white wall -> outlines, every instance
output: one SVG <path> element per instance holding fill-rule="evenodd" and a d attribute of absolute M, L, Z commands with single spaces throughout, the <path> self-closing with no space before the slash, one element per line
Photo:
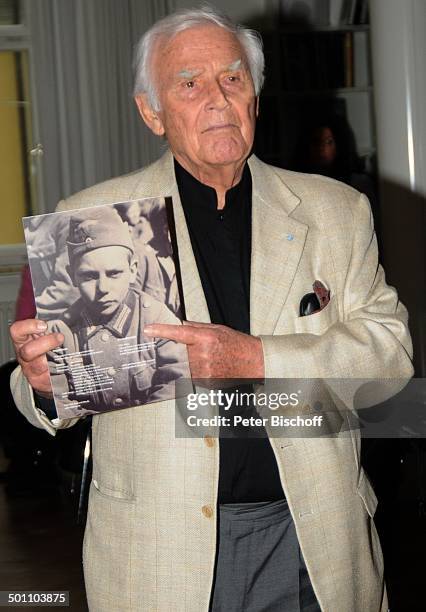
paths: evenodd
<path fill-rule="evenodd" d="M 397 287 L 401 298 L 409 310 L 409 320 L 414 344 L 417 375 L 426 376 L 426 119 L 424 108 L 426 97 L 426 0 L 370 0 L 373 74 L 376 113 L 379 175 L 381 184 L 381 206 L 383 257 L 388 281 Z"/>
<path fill-rule="evenodd" d="M 407 186 L 412 191 L 426 195 L 426 122 L 424 108 L 426 97 L 426 0 L 370 0 L 372 52 L 376 109 L 379 164 L 381 176 Z"/>

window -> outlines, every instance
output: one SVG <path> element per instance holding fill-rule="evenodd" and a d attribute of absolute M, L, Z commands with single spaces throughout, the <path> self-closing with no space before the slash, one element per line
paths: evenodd
<path fill-rule="evenodd" d="M 0 0 L 0 25 L 13 25 L 21 23 L 21 2 L 18 0 Z"/>
<path fill-rule="evenodd" d="M 22 264 L 22 257 L 25 253 L 21 217 L 32 214 L 36 209 L 37 192 L 35 180 L 36 176 L 37 155 L 40 149 L 34 144 L 33 131 L 33 122 L 32 91 L 30 75 L 30 43 L 25 18 L 26 2 L 17 0 L 0 0 L 0 179 L 1 222 L 0 227 L 0 268 Z"/>
<path fill-rule="evenodd" d="M 28 56 L 26 51 L 0 51 L 0 132 L 2 136 L 0 140 L 0 196 L 2 204 L 2 217 L 0 225 L 0 244 L 12 244 L 21 243 L 23 239 L 21 224 L 16 222 L 22 217 L 31 213 L 31 189 L 29 183 L 29 173 L 27 155 L 29 148 L 30 128 L 28 78 Z"/>

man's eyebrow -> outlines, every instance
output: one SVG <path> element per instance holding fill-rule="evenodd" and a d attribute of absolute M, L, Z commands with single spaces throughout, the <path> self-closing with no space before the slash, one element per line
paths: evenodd
<path fill-rule="evenodd" d="M 242 66 L 242 59 L 237 59 L 227 67 L 227 70 L 231 71 L 235 71 L 239 70 Z"/>
<path fill-rule="evenodd" d="M 98 273 L 98 271 L 96 269 L 92 268 L 78 267 L 77 269 L 78 273 Z"/>
<path fill-rule="evenodd" d="M 200 73 L 200 71 L 194 70 L 188 70 L 184 69 L 177 73 L 177 76 L 183 78 L 192 78 Z"/>
<path fill-rule="evenodd" d="M 199 70 L 193 70 L 183 69 L 177 73 L 177 76 L 181 78 L 185 78 L 189 79 L 199 75 L 202 72 Z M 225 70 L 232 71 L 237 71 L 241 68 L 243 63 L 241 58 L 239 58 L 226 67 Z"/>

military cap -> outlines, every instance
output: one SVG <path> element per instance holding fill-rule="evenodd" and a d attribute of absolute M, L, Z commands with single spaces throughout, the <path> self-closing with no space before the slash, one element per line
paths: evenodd
<path fill-rule="evenodd" d="M 70 262 L 77 257 L 80 257 L 87 252 L 103 247 L 112 246 L 122 246 L 134 253 L 134 247 L 130 232 L 127 224 L 123 222 L 116 210 L 108 206 L 103 206 L 99 207 L 92 207 L 77 212 L 70 217 L 69 231 L 67 243 Z"/>

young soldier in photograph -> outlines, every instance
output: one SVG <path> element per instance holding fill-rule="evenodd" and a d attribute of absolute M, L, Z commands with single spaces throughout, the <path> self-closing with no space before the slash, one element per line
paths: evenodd
<path fill-rule="evenodd" d="M 174 380 L 185 375 L 189 377 L 186 352 L 183 346 L 168 340 L 153 341 L 143 335 L 143 326 L 156 322 L 179 324 L 178 320 L 165 305 L 146 293 L 136 291 L 132 285 L 137 273 L 138 262 L 128 228 L 113 208 L 103 207 L 80 212 L 70 217 L 68 238 L 69 274 L 80 295 L 80 299 L 66 311 L 61 319 L 49 323 L 49 331 L 62 333 L 65 339 L 62 347 L 49 355 L 50 371 L 62 414 L 79 414 L 87 406 L 90 410 L 101 411 L 148 403 L 174 397 Z"/>

